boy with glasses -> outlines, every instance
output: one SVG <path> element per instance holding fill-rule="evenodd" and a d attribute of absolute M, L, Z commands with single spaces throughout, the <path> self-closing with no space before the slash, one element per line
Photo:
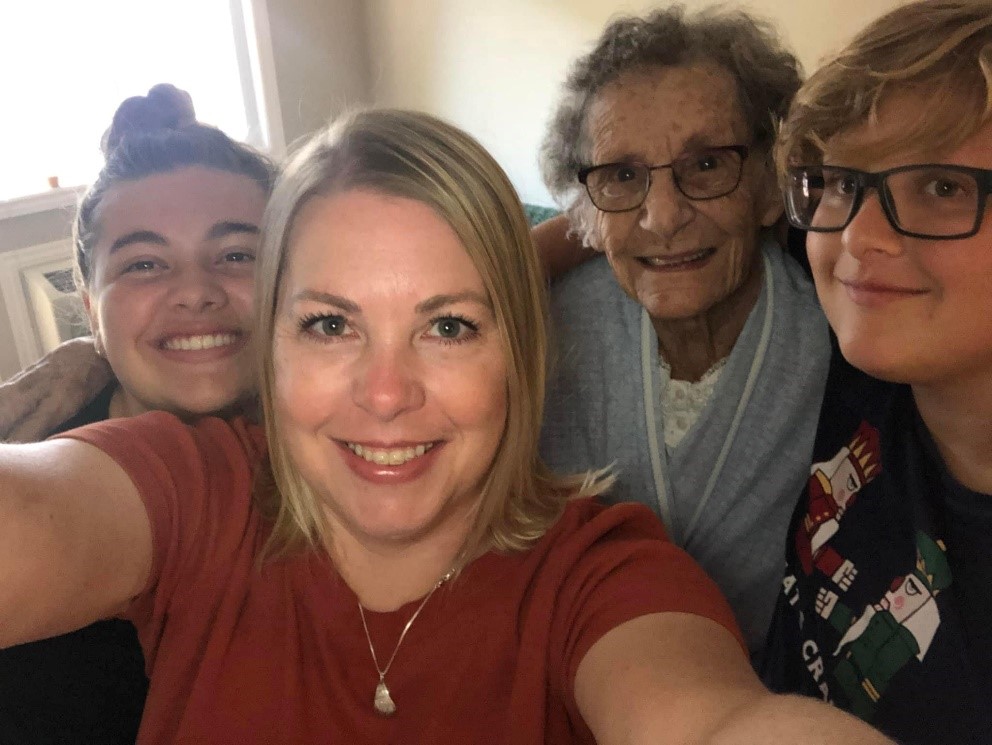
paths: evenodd
<path fill-rule="evenodd" d="M 834 702 L 904 743 L 987 743 L 992 725 L 992 426 L 992 222 L 987 203 L 992 184 L 992 6 L 985 0 L 925 0 L 901 7 L 876 21 L 802 87 L 784 126 L 778 148 L 789 219 L 808 232 L 808 251 L 818 294 L 836 338 L 807 489 L 794 515 L 787 546 L 788 565 L 765 660 L 766 681 L 776 690 L 801 692 Z"/>

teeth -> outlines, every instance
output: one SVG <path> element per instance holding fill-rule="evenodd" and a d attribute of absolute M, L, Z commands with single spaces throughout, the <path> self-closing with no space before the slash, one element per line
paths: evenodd
<path fill-rule="evenodd" d="M 682 264 L 689 263 L 706 257 L 710 253 L 710 249 L 707 248 L 686 256 L 675 259 L 659 257 L 645 257 L 644 260 L 650 265 L 659 267 L 670 266 L 676 266 Z"/>
<path fill-rule="evenodd" d="M 371 449 L 356 443 L 350 443 L 346 445 L 358 456 L 378 465 L 401 465 L 423 455 L 433 447 L 433 443 L 421 444 L 413 447 L 390 449 Z"/>
<path fill-rule="evenodd" d="M 237 334 L 223 333 L 219 334 L 176 337 L 167 340 L 163 343 L 163 347 L 168 350 L 189 351 L 194 351 L 210 349 L 234 344 L 237 340 Z"/>

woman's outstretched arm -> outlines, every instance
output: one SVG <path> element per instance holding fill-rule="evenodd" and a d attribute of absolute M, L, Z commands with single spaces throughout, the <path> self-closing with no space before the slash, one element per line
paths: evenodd
<path fill-rule="evenodd" d="M 766 745 L 773 742 L 794 745 L 893 745 L 891 741 L 859 720 L 828 705 L 806 698 L 770 694 L 758 680 L 737 640 L 723 627 L 708 618 L 682 613 L 659 613 L 636 618 L 615 628 L 595 643 L 578 666 L 575 683 L 575 701 L 600 745 L 684 745 Z"/>
<path fill-rule="evenodd" d="M 0 445 L 0 648 L 66 632 L 119 613 L 144 586 L 150 571 L 152 555 L 151 531 L 146 510 L 134 485 L 118 464 L 96 447 L 73 440 L 61 439 L 26 445 Z"/>

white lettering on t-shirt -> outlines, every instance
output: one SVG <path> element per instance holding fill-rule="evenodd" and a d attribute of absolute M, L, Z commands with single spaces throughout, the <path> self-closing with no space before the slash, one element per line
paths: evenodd
<path fill-rule="evenodd" d="M 799 595 L 798 590 L 795 589 L 796 579 L 794 575 L 786 574 L 782 581 L 783 593 L 786 597 L 790 605 L 795 607 L 799 600 Z"/>

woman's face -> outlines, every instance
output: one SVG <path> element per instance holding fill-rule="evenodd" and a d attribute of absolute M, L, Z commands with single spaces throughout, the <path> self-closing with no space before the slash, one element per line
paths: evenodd
<path fill-rule="evenodd" d="M 687 199 L 675 186 L 670 170 L 653 170 L 650 190 L 641 208 L 612 214 L 597 210 L 594 243 L 605 252 L 621 286 L 657 321 L 694 318 L 706 314 L 739 290 L 755 273 L 760 228 L 773 224 L 782 213 L 781 198 L 764 164 L 764 156 L 752 149 L 737 189 L 724 196 L 704 201 Z M 592 164 L 634 161 L 649 165 L 667 164 L 680 157 L 711 147 L 753 144 L 738 105 L 736 86 L 729 73 L 709 62 L 682 67 L 666 67 L 625 74 L 598 92 L 589 110 L 586 127 L 592 143 Z"/>
<path fill-rule="evenodd" d="M 885 217 L 875 192 L 870 190 L 854 220 L 840 233 L 808 233 L 807 246 L 818 294 L 845 357 L 856 366 L 879 378 L 916 384 L 939 383 L 992 374 L 992 315 L 989 311 L 992 294 L 992 219 L 987 202 L 980 231 L 972 237 L 954 240 L 932 240 L 913 238 L 896 233 Z M 892 99 L 880 108 L 878 122 L 852 128 L 829 141 L 825 164 L 877 171 L 910 164 L 945 163 L 992 169 L 992 123 L 987 124 L 953 152 L 904 152 L 880 159 L 844 157 L 845 152 L 872 153 L 872 142 L 897 133 L 922 108 L 915 95 Z"/>
<path fill-rule="evenodd" d="M 337 551 L 351 544 L 406 544 L 427 538 L 457 549 L 466 535 L 504 428 L 507 412 L 507 374 L 503 341 L 482 279 L 452 228 L 424 203 L 363 190 L 354 190 L 314 199 L 302 208 L 290 233 L 287 271 L 281 285 L 274 332 L 274 404 L 279 434 L 300 473 L 322 499 Z"/>
<path fill-rule="evenodd" d="M 258 247 L 258 228 L 267 197 L 251 178 L 202 167 L 190 167 L 119 184 L 107 192 L 97 213 L 98 235 L 91 256 L 90 285 L 85 299 L 93 330 L 122 386 L 124 415 L 162 408 L 185 416 L 223 411 L 238 404 L 254 391 L 254 364 L 250 350 L 255 255 Z"/>

